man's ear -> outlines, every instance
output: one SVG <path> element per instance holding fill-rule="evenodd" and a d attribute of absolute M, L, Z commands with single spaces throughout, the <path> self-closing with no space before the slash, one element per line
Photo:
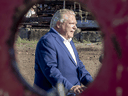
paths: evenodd
<path fill-rule="evenodd" d="M 58 20 L 56 24 L 57 28 L 60 28 L 61 26 L 61 22 L 59 21 Z"/>

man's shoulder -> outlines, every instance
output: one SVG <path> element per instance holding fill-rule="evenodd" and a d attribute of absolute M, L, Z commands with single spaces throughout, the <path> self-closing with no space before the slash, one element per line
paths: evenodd
<path fill-rule="evenodd" d="M 39 42 L 53 42 L 55 39 L 53 35 L 52 36 L 53 32 L 50 31 L 48 32 L 43 36 L 40 38 Z"/>
<path fill-rule="evenodd" d="M 57 34 L 53 31 L 55 30 L 50 29 L 49 33 L 48 31 L 44 36 L 43 35 L 41 39 L 50 39 L 54 37 L 54 35 L 55 35 Z"/>
<path fill-rule="evenodd" d="M 53 37 L 51 34 L 50 30 L 49 32 L 47 32 L 44 36 L 43 35 L 41 39 L 46 40 L 44 39 L 49 39 Z"/>

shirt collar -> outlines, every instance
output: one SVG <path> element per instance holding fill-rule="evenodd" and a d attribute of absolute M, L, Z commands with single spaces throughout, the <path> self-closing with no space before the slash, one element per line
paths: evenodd
<path fill-rule="evenodd" d="M 53 30 L 59 34 L 64 40 L 63 42 L 67 42 L 67 41 L 69 42 L 73 39 L 71 38 L 67 39 L 69 40 L 66 39 L 58 32 L 53 28 L 51 29 Z"/>

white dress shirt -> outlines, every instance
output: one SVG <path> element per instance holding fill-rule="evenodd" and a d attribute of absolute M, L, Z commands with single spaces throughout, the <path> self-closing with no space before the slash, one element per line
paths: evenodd
<path fill-rule="evenodd" d="M 76 64 L 77 66 L 77 63 L 75 55 L 72 47 L 70 43 L 70 42 L 72 39 L 73 38 L 68 39 L 68 40 L 64 38 L 61 34 L 57 32 L 64 40 L 63 42 L 67 48 L 70 53 Z M 52 29 L 55 31 L 56 31 L 53 27 Z"/>

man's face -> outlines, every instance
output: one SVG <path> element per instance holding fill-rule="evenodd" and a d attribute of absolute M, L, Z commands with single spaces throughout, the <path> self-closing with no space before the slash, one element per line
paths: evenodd
<path fill-rule="evenodd" d="M 75 16 L 76 15 L 70 15 L 66 14 L 65 16 L 64 14 L 64 18 L 68 20 L 64 21 L 64 23 L 61 23 L 60 27 L 61 33 L 61 35 L 65 37 L 66 39 L 73 38 L 75 30 L 78 28 L 76 26 L 77 22 Z"/>

